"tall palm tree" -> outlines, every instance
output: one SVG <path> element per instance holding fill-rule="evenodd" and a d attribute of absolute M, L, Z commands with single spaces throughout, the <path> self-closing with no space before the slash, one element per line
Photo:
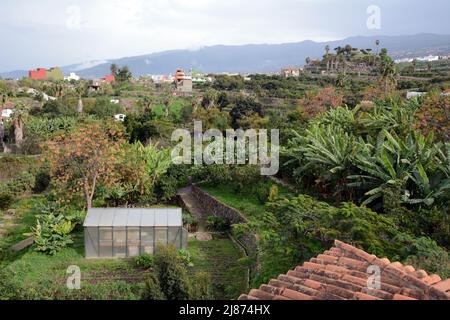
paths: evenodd
<path fill-rule="evenodd" d="M 110 68 L 111 74 L 115 76 L 116 74 L 117 76 L 118 69 L 119 69 L 117 64 L 113 63 L 114 64 L 111 64 Z"/>
<path fill-rule="evenodd" d="M 25 106 L 22 104 L 17 104 L 15 107 L 15 111 L 13 114 L 12 120 L 12 124 L 14 129 L 15 143 L 18 149 L 20 150 L 22 146 L 23 142 L 23 133 L 26 116 L 25 110 Z"/>
<path fill-rule="evenodd" d="M 381 41 L 377 39 L 375 42 L 377 49 L 377 56 L 379 52 L 379 46 L 381 42 L 379 42 Z"/>
<path fill-rule="evenodd" d="M 83 111 L 83 102 L 82 98 L 87 92 L 87 84 L 83 81 L 79 81 L 76 85 L 75 90 L 78 96 L 78 100 L 77 111 L 80 115 Z"/>

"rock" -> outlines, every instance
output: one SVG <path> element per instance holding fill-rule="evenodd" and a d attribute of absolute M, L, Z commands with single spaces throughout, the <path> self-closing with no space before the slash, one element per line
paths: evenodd
<path fill-rule="evenodd" d="M 213 239 L 211 234 L 209 233 L 203 232 L 199 232 L 195 234 L 195 238 L 200 241 L 209 241 Z"/>
<path fill-rule="evenodd" d="M 16 252 L 19 251 L 20 251 L 32 245 L 33 245 L 34 241 L 34 237 L 30 237 L 24 240 L 19 242 L 11 247 L 11 250 Z"/>
<path fill-rule="evenodd" d="M 6 211 L 6 214 L 11 215 L 15 215 L 16 213 L 16 209 L 10 209 Z"/>

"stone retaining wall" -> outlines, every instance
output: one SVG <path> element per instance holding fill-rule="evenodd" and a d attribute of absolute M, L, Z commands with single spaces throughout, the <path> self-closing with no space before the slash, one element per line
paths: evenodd
<path fill-rule="evenodd" d="M 211 215 L 223 217 L 229 220 L 233 224 L 245 223 L 249 221 L 244 215 L 237 210 L 223 203 L 200 188 L 192 184 L 192 193 L 198 203 L 207 214 L 208 216 Z M 245 249 L 249 257 L 254 257 L 256 262 L 251 272 L 258 272 L 260 268 L 259 259 L 259 252 L 257 244 L 257 236 L 251 233 L 248 233 L 236 239 Z"/>

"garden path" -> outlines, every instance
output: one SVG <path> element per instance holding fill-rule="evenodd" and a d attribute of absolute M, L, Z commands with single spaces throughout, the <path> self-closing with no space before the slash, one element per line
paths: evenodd
<path fill-rule="evenodd" d="M 207 241 L 212 240 L 212 235 L 208 232 L 206 227 L 207 225 L 206 219 L 207 220 L 206 214 L 195 198 L 190 187 L 179 189 L 177 193 L 183 203 L 185 208 L 193 215 L 198 219 L 198 231 L 193 235 L 198 240 L 203 241 Z"/>

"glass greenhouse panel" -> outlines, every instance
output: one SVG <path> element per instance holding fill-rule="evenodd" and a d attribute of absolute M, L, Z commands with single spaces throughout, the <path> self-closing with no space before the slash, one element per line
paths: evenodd
<path fill-rule="evenodd" d="M 141 253 L 145 253 L 152 254 L 154 253 L 154 247 L 155 243 L 154 236 L 154 228 L 152 227 L 145 227 L 141 229 Z"/>
<path fill-rule="evenodd" d="M 125 258 L 127 255 L 127 233 L 126 228 L 122 227 L 117 227 L 113 229 L 113 256 L 119 258 Z"/>
<path fill-rule="evenodd" d="M 98 245 L 99 238 L 98 233 L 98 227 L 87 227 L 89 228 L 85 228 L 85 247 L 86 257 L 90 258 L 93 257 L 97 257 L 99 256 Z"/>
<path fill-rule="evenodd" d="M 102 257 L 112 257 L 113 255 L 112 227 L 100 227 L 99 230 L 99 256 Z"/>
<path fill-rule="evenodd" d="M 159 227 L 155 228 L 155 244 L 156 246 L 160 244 L 165 245 L 167 245 L 168 235 L 168 228 L 166 227 Z"/>
<path fill-rule="evenodd" d="M 134 257 L 139 255 L 140 253 L 140 228 L 134 227 L 129 227 L 127 230 L 127 244 L 128 256 L 130 257 Z"/>

